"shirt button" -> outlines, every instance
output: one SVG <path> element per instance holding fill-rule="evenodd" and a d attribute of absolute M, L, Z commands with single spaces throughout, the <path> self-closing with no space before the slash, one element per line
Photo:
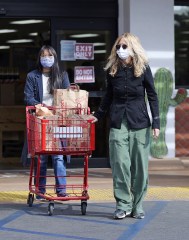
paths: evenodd
<path fill-rule="evenodd" d="M 124 86 L 124 88 L 127 88 L 127 86 Z"/>

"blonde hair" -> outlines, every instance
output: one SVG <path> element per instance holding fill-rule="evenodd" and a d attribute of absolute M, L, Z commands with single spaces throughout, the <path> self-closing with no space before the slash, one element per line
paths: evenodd
<path fill-rule="evenodd" d="M 134 69 L 134 75 L 137 77 L 141 76 L 145 70 L 148 63 L 148 59 L 144 49 L 142 47 L 138 37 L 130 33 L 124 33 L 124 34 L 118 37 L 115 42 L 112 48 L 110 56 L 108 57 L 108 61 L 104 69 L 106 70 L 110 69 L 109 75 L 110 74 L 111 76 L 115 76 L 116 72 L 117 74 L 118 67 L 120 64 L 120 59 L 117 54 L 116 51 L 116 45 L 122 40 L 120 39 L 124 39 L 129 51 L 130 55 L 132 58 L 132 62 Z"/>

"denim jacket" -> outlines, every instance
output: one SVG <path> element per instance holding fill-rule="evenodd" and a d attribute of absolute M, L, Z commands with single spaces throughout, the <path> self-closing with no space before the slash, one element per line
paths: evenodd
<path fill-rule="evenodd" d="M 25 87 L 24 92 L 24 101 L 27 107 L 28 106 L 33 106 L 37 104 L 42 103 L 43 95 L 42 75 L 42 73 L 37 70 L 35 70 L 27 74 Z M 63 76 L 62 86 L 60 86 L 60 89 L 65 89 L 69 87 L 70 85 L 70 84 L 67 72 L 65 72 L 64 71 Z"/>

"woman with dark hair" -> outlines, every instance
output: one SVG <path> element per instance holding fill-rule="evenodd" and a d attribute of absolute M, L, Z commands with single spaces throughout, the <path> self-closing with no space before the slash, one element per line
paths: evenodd
<path fill-rule="evenodd" d="M 53 106 L 53 93 L 54 89 L 58 89 L 69 88 L 70 84 L 67 72 L 60 73 L 58 61 L 56 52 L 51 46 L 45 45 L 40 49 L 37 60 L 37 69 L 32 71 L 28 73 L 25 86 L 24 93 L 24 101 L 27 106 L 34 106 L 40 104 L 44 106 Z M 58 177 L 61 176 L 66 176 L 66 162 L 63 155 L 51 155 L 52 158 L 54 170 L 56 185 L 56 192 L 59 197 L 66 196 L 65 188 L 66 182 L 66 177 Z M 40 185 L 39 190 L 41 194 L 45 193 L 46 178 L 48 155 L 41 155 L 40 158 L 41 159 L 40 164 L 40 174 L 39 185 Z M 40 196 L 36 196 L 37 200 L 41 198 Z M 67 156 L 67 160 L 69 160 L 69 156 Z"/>

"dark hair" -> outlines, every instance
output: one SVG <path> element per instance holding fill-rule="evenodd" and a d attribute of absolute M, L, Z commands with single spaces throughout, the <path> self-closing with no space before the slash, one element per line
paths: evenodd
<path fill-rule="evenodd" d="M 62 77 L 60 73 L 58 61 L 57 54 L 55 50 L 52 46 L 47 45 L 43 45 L 40 50 L 38 54 L 37 62 L 37 66 L 38 70 L 42 72 L 43 68 L 42 64 L 41 66 L 40 58 L 41 56 L 44 52 L 46 50 L 51 54 L 54 56 L 54 63 L 51 69 L 49 80 L 49 93 L 51 93 L 52 94 L 54 89 L 61 88 L 62 88 Z"/>

